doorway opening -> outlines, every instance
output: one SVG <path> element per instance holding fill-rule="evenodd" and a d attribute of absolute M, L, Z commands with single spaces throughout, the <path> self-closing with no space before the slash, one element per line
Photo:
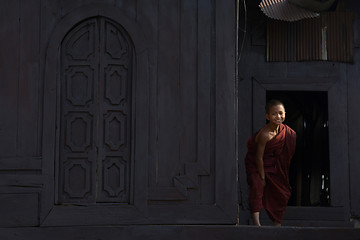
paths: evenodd
<path fill-rule="evenodd" d="M 284 103 L 286 112 L 285 123 L 297 132 L 297 142 L 296 151 L 291 163 L 289 176 L 292 189 L 292 195 L 288 203 L 289 206 L 330 206 L 330 185 L 329 150 L 328 115 L 328 95 L 326 91 L 266 91 L 266 97 L 267 101 L 271 99 L 278 99 Z"/>

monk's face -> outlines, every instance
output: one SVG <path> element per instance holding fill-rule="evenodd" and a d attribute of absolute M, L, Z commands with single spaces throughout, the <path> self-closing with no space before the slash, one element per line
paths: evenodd
<path fill-rule="evenodd" d="M 266 114 L 266 117 L 269 122 L 276 125 L 279 125 L 283 123 L 285 119 L 285 110 L 283 105 L 274 105 L 269 108 L 269 113 Z"/>

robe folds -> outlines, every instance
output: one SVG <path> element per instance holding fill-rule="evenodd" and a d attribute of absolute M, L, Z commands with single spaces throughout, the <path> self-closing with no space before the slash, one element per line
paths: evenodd
<path fill-rule="evenodd" d="M 276 221 L 281 223 L 289 199 L 291 195 L 291 189 L 289 181 L 289 168 L 291 160 L 295 152 L 296 142 L 296 132 L 285 124 L 281 124 L 278 134 L 266 144 L 263 157 L 266 184 L 265 188 L 262 184 L 261 179 L 256 166 L 256 155 L 257 143 L 255 142 L 255 138 L 258 132 L 250 138 L 247 143 L 248 151 L 245 158 L 245 164 L 249 189 L 249 203 L 251 212 L 260 212 L 264 207 L 272 221 Z"/>

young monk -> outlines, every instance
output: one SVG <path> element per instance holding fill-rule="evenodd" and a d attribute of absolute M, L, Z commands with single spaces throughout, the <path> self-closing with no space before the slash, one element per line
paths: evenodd
<path fill-rule="evenodd" d="M 291 159 L 294 155 L 296 143 L 296 132 L 283 123 L 285 119 L 285 111 L 284 104 L 277 100 L 271 100 L 266 104 L 265 111 L 266 109 L 265 117 L 269 122 L 254 135 L 249 139 L 247 144 L 248 150 L 245 160 L 246 171 L 247 175 L 247 180 L 249 187 L 249 203 L 254 225 L 260 226 L 259 214 L 264 207 L 270 218 L 275 226 L 280 226 L 284 215 L 286 206 L 291 194 L 291 188 L 289 182 L 289 167 Z"/>

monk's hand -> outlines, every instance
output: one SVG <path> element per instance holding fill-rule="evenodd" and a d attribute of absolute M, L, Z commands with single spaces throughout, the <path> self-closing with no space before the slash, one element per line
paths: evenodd
<path fill-rule="evenodd" d="M 266 186 L 266 182 L 265 177 L 260 177 L 261 179 L 261 181 L 264 187 Z"/>

